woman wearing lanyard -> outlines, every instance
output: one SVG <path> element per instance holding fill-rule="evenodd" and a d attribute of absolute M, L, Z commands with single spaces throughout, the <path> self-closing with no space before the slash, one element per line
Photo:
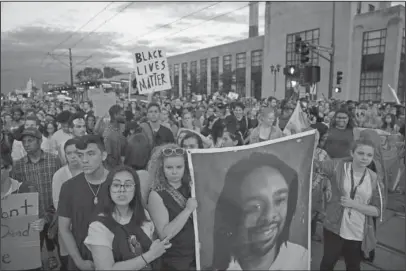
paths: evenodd
<path fill-rule="evenodd" d="M 376 231 L 374 223 L 374 219 L 379 216 L 382 218 L 382 212 L 383 204 L 381 188 L 380 188 L 376 173 L 368 168 L 372 161 L 374 156 L 374 143 L 366 139 L 362 139 L 355 142 L 351 150 L 351 158 L 335 159 L 331 161 L 315 162 L 316 167 L 327 175 L 331 183 L 331 195 L 326 195 L 329 200 L 326 206 L 326 216 L 324 222 L 324 251 L 323 258 L 321 262 L 320 270 L 334 270 L 335 265 L 341 256 L 343 255 L 347 270 L 359 270 L 363 254 L 365 258 L 370 257 L 371 253 L 374 249 L 376 244 Z"/>

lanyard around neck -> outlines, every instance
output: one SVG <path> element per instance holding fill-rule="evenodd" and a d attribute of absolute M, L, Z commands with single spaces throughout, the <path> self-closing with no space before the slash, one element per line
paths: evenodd
<path fill-rule="evenodd" d="M 368 171 L 365 169 L 363 174 L 360 180 L 360 181 L 357 186 L 355 186 L 354 175 L 353 167 L 351 164 L 351 186 L 350 197 L 353 201 L 354 200 L 358 187 L 363 183 L 366 175 L 366 171 Z"/>

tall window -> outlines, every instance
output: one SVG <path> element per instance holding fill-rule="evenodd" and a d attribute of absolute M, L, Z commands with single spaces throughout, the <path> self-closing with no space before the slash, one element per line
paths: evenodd
<path fill-rule="evenodd" d="M 381 30 L 377 30 L 365 32 L 363 34 L 362 54 L 361 73 L 360 85 L 359 100 L 364 101 L 368 100 L 379 101 L 381 100 L 382 87 L 383 71 L 384 60 L 386 39 L 386 28 Z"/>
<path fill-rule="evenodd" d="M 186 63 L 182 63 L 182 96 L 187 97 L 189 94 L 189 88 L 188 73 L 187 71 L 188 67 L 188 63 L 184 62 Z"/>
<path fill-rule="evenodd" d="M 200 72 L 199 89 L 199 93 L 202 94 L 207 94 L 207 59 L 201 59 L 200 62 Z"/>
<path fill-rule="evenodd" d="M 211 89 L 212 93 L 219 91 L 219 57 L 213 57 L 215 58 L 211 58 Z"/>
<path fill-rule="evenodd" d="M 404 74 L 405 70 L 404 68 L 405 58 L 405 27 L 403 30 L 403 34 L 401 52 L 401 58 L 399 70 L 398 86 L 397 93 L 398 98 L 402 101 L 406 101 L 406 87 L 405 78 L 406 78 Z"/>
<path fill-rule="evenodd" d="M 244 97 L 245 95 L 245 89 L 246 79 L 245 81 L 246 75 L 245 77 L 246 69 L 246 53 L 244 52 L 242 53 L 238 53 L 236 56 L 236 91 L 239 95 L 240 97 Z"/>
<path fill-rule="evenodd" d="M 178 96 L 179 96 L 179 77 L 180 73 L 179 68 L 179 64 L 175 64 L 174 67 L 174 75 L 173 88 L 175 92 L 175 95 Z"/>
<path fill-rule="evenodd" d="M 262 50 L 256 50 L 251 52 L 251 97 L 253 97 L 257 99 L 261 99 L 262 93 L 261 94 L 262 82 L 262 68 L 263 54 Z"/>
<path fill-rule="evenodd" d="M 227 92 L 227 93 L 232 90 L 233 78 L 234 75 L 232 71 L 232 55 L 227 55 L 223 57 L 223 71 L 221 76 L 222 84 L 222 90 Z"/>
<path fill-rule="evenodd" d="M 308 42 L 314 44 L 319 44 L 320 36 L 320 29 L 319 28 L 288 34 L 286 40 L 286 66 L 294 65 L 296 66 L 300 65 L 300 54 L 295 53 L 295 44 L 296 36 L 300 36 L 303 41 Z M 310 49 L 309 56 L 309 64 L 314 66 L 319 65 L 319 55 L 314 52 Z M 288 86 L 287 81 L 290 78 L 285 77 L 286 82 L 285 85 L 285 97 L 290 97 L 294 91 L 293 88 Z M 307 93 L 310 89 L 310 86 L 307 86 L 306 89 Z"/>
<path fill-rule="evenodd" d="M 315 44 L 319 44 L 320 34 L 320 30 L 318 29 L 311 29 L 313 30 L 309 30 L 290 34 L 287 35 L 286 46 L 286 66 L 293 65 L 299 65 L 300 63 L 300 54 L 296 54 L 295 49 L 295 42 L 296 36 L 301 36 L 302 40 L 303 41 Z M 314 65 L 318 65 L 319 63 L 319 57 L 316 53 L 311 50 L 310 49 L 309 58 L 309 64 Z"/>
<path fill-rule="evenodd" d="M 191 62 L 190 73 L 190 87 L 191 93 L 196 93 L 197 91 L 198 86 L 197 77 L 197 61 L 193 61 Z"/>
<path fill-rule="evenodd" d="M 232 63 L 232 57 L 231 55 L 227 55 L 223 57 L 223 70 L 231 70 L 232 65 L 231 61 Z"/>

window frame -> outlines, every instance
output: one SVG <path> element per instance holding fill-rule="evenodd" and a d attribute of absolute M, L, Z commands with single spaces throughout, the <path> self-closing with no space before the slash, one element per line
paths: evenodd
<path fill-rule="evenodd" d="M 359 101 L 368 101 L 366 100 L 380 101 L 382 97 L 383 69 L 379 70 L 364 70 L 363 59 L 362 61 L 360 71 L 359 96 Z M 362 39 L 362 58 L 366 56 L 378 55 L 383 54 L 383 60 L 385 57 L 386 50 L 387 28 L 377 29 L 363 32 Z M 376 51 L 370 48 L 377 49 Z M 373 43 L 370 41 L 374 41 Z"/>

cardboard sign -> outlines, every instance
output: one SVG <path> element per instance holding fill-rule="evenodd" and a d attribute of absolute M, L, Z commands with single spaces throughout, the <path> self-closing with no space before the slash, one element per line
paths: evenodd
<path fill-rule="evenodd" d="M 103 117 L 107 114 L 110 107 L 116 104 L 116 94 L 113 92 L 108 93 L 104 93 L 104 91 L 100 89 L 94 89 L 91 91 L 89 91 L 89 98 L 92 102 L 93 104 L 93 108 L 95 116 L 99 117 Z"/>
<path fill-rule="evenodd" d="M 31 229 L 30 224 L 38 219 L 38 193 L 25 193 L 23 194 L 13 194 L 1 201 L 1 270 L 22 270 L 33 269 L 41 267 L 41 257 L 39 233 Z"/>
<path fill-rule="evenodd" d="M 237 100 L 239 96 L 239 94 L 234 92 L 229 92 L 228 94 L 228 98 L 232 100 Z"/>
<path fill-rule="evenodd" d="M 133 54 L 135 67 L 135 75 L 137 83 L 137 88 L 140 94 L 145 94 L 160 91 L 171 89 L 171 84 L 170 80 L 169 69 L 167 59 L 164 51 L 159 49 L 152 49 L 150 50 L 138 51 Z"/>
<path fill-rule="evenodd" d="M 188 158 L 192 181 L 192 197 L 195 197 L 199 205 L 193 214 L 195 234 L 196 270 L 243 270 L 239 264 L 242 258 L 252 266 L 265 260 L 269 261 L 269 253 L 274 246 L 279 246 L 278 253 L 267 270 L 310 270 L 310 248 L 311 244 L 310 231 L 312 163 L 315 141 L 315 130 L 264 142 L 239 147 L 217 148 L 188 150 Z"/>

